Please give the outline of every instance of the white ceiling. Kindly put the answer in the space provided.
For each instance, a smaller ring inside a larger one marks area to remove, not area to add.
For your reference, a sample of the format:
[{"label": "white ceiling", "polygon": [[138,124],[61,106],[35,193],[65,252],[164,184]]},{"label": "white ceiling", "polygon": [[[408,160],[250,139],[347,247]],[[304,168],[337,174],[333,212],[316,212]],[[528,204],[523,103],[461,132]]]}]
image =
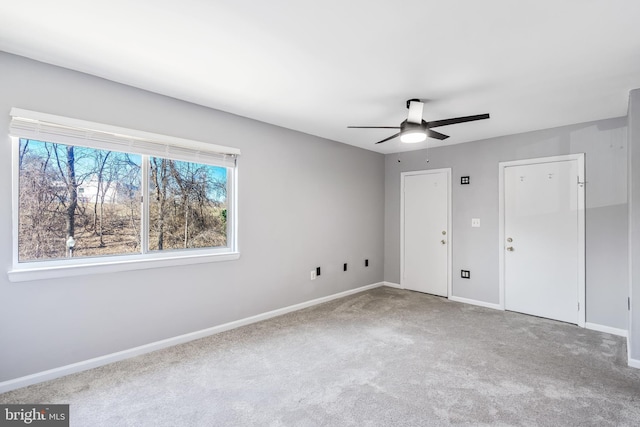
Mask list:
[{"label": "white ceiling", "polygon": [[437,128],[452,137],[443,142],[429,140],[429,146],[458,143],[552,127],[626,115],[629,89],[640,88],[640,0],[329,0],[315,1],[293,0],[0,0],[0,50],[80,71],[191,102],[387,154],[422,148],[427,144],[401,144],[398,139],[374,146],[374,142],[393,134],[394,130],[346,129],[348,125],[397,125],[406,118],[405,100],[413,97],[427,100],[424,117],[428,121],[490,112],[492,119]]}]

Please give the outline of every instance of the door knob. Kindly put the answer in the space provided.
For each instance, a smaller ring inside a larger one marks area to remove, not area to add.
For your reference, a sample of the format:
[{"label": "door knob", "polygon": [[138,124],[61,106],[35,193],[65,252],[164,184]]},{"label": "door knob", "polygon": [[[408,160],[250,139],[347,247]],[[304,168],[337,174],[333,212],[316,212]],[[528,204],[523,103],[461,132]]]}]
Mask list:
[{"label": "door knob", "polygon": [[441,244],[443,245],[447,243],[446,242],[445,240],[441,240]]},{"label": "door knob", "polygon": [[507,247],[506,250],[509,251],[514,251],[514,248],[512,247]]}]

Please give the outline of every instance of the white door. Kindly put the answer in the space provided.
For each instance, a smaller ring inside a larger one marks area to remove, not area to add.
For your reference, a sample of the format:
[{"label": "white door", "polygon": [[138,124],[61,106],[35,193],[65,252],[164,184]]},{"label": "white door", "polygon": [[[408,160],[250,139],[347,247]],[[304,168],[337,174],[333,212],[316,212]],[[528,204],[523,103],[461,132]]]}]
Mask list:
[{"label": "white door", "polygon": [[581,323],[579,317],[581,294],[581,256],[584,252],[584,245],[580,231],[580,214],[583,210],[584,199],[579,194],[582,189],[578,160],[563,160],[509,166],[504,168],[504,309],[577,324]]},{"label": "white door", "polygon": [[402,267],[401,284],[403,288],[441,296],[448,296],[449,279],[449,261],[450,257],[449,244],[449,185],[450,169],[402,173],[402,214],[401,247]]}]

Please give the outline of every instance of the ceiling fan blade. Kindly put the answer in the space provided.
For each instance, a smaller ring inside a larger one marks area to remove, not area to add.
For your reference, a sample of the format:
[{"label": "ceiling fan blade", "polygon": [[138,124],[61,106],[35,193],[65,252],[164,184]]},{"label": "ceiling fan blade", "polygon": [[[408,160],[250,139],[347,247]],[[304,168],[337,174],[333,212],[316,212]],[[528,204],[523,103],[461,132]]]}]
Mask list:
[{"label": "ceiling fan blade", "polygon": [[399,132],[395,134],[382,140],[375,143],[375,144],[379,144],[385,142],[394,138],[395,138],[401,134],[401,132]]},{"label": "ceiling fan blade", "polygon": [[426,127],[429,128],[444,126],[461,123],[473,121],[486,119],[490,118],[489,114],[482,114],[478,115],[468,116],[435,121],[426,122]]},{"label": "ceiling fan blade", "polygon": [[440,140],[443,140],[449,138],[449,136],[432,130],[427,128],[426,130],[428,137]]},{"label": "ceiling fan blade", "polygon": [[407,120],[407,122],[412,123],[421,124],[423,119],[423,111],[424,103],[416,100],[409,100],[409,110]]},{"label": "ceiling fan blade", "polygon": [[400,129],[400,127],[398,126],[347,126],[347,128],[352,128],[371,129]]}]

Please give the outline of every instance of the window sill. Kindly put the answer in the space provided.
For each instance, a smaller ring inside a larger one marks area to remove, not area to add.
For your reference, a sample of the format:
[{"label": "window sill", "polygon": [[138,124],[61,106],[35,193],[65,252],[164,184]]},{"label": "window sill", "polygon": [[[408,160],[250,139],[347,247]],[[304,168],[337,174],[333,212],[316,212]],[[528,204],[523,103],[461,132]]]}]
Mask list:
[{"label": "window sill", "polygon": [[71,265],[63,265],[36,267],[14,268],[7,272],[10,282],[18,282],[49,279],[106,273],[186,265],[236,260],[240,258],[240,252],[224,252],[226,253],[185,255],[177,256],[166,256],[155,258],[140,258],[134,259],[93,262],[89,261],[87,263]]}]

